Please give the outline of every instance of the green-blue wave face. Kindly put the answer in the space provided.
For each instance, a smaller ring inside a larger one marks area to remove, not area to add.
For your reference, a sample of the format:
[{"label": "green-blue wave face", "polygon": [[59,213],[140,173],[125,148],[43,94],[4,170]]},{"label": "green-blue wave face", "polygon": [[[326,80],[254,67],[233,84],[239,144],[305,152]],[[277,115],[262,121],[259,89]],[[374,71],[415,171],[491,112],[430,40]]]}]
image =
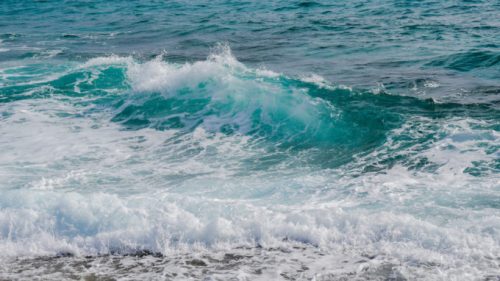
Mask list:
[{"label": "green-blue wave face", "polygon": [[[405,143],[403,148],[449,137],[437,131],[431,131],[414,139],[394,134],[409,122],[419,118],[428,120],[421,125],[435,127],[447,120],[475,118],[490,125],[481,126],[497,131],[498,111],[494,104],[437,103],[431,99],[423,100],[412,97],[387,94],[384,90],[352,89],[344,86],[331,84],[318,76],[294,78],[263,69],[250,69],[238,62],[226,49],[206,60],[190,64],[173,64],[164,61],[159,57],[151,61],[140,63],[129,57],[111,57],[94,59],[82,65],[74,63],[65,65],[37,64],[10,68],[3,71],[1,101],[6,104],[18,101],[38,99],[54,99],[79,108],[81,117],[97,115],[119,125],[122,130],[139,130],[147,128],[175,132],[176,139],[200,129],[212,136],[244,137],[250,146],[262,149],[264,154],[247,161],[251,169],[266,169],[284,162],[288,165],[308,167],[333,168],[353,163],[355,158],[368,155],[387,146],[387,140]],[[396,158],[385,155],[388,159],[377,159],[386,168],[397,163],[411,163],[407,156]],[[429,161],[420,166],[438,167]]]}]

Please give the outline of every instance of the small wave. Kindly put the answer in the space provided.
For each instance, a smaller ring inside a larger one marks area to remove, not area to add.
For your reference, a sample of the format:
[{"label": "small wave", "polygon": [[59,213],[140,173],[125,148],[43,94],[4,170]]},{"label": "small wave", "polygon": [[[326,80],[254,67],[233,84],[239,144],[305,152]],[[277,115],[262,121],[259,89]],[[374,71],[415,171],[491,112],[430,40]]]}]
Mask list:
[{"label": "small wave", "polygon": [[315,7],[323,6],[322,4],[314,1],[304,1],[297,4],[298,7],[302,7],[306,8]]},{"label": "small wave", "polygon": [[119,64],[125,65],[129,64],[133,62],[133,58],[131,57],[123,57],[115,55],[110,56],[93,58],[92,58],[82,65],[82,68],[88,68],[98,66],[116,65]]},{"label": "small wave", "polygon": [[73,39],[80,38],[78,35],[72,34],[65,34],[61,36],[62,38],[69,39]]},{"label": "small wave", "polygon": [[500,61],[500,53],[491,51],[468,51],[470,52],[459,53],[439,58],[427,63],[428,66],[435,66],[444,67],[455,70],[464,72],[469,71],[480,68],[491,68],[499,65]]},{"label": "small wave", "polygon": [[287,6],[283,6],[275,9],[274,11],[285,11],[299,9],[305,9],[321,7],[325,7],[325,5],[321,3],[314,1],[301,1],[295,4],[288,3],[288,5]]}]

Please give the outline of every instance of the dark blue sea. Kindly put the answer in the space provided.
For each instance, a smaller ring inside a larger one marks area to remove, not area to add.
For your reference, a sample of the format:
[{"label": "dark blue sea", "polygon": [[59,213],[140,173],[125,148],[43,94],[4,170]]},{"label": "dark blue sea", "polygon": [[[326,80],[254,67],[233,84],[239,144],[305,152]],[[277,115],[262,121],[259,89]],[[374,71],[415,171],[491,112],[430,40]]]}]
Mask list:
[{"label": "dark blue sea", "polygon": [[496,0],[412,1],[406,0],[296,1],[262,1],[222,0],[208,1],[0,0],[0,280],[500,280],[500,2]]}]

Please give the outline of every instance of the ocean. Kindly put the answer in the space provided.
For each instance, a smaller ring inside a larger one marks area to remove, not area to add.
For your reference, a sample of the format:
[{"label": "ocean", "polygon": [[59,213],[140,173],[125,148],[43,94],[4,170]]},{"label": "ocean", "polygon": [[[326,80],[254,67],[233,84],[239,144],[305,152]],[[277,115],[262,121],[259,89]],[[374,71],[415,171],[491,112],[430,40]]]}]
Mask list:
[{"label": "ocean", "polygon": [[500,280],[500,2],[483,0],[423,1],[388,0],[348,1],[141,0],[125,1],[1,0],[0,5],[0,280]]}]

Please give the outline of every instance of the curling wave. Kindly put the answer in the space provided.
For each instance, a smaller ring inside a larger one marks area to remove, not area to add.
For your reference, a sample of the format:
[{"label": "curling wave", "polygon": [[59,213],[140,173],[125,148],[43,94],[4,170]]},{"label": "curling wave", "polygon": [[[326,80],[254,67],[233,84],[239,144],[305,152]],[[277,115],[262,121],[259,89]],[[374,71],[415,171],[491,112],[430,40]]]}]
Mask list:
[{"label": "curling wave", "polygon": [[428,276],[471,276],[490,266],[500,250],[498,207],[499,138],[497,109],[488,104],[462,104],[437,102],[332,84],[318,76],[295,78],[263,69],[252,69],[237,61],[227,48],[222,47],[203,61],[181,64],[170,63],[160,58],[140,63],[129,57],[112,56],[92,59],[83,64],[73,63],[52,71],[41,65],[12,68],[1,72],[1,142],[0,255],[6,257],[72,254],[77,256],[147,252],[165,254],[177,249],[256,247],[267,249],[279,246],[292,252],[299,243],[340,255],[351,261],[377,252],[379,262],[399,261],[406,269],[422,270],[425,263]]}]

